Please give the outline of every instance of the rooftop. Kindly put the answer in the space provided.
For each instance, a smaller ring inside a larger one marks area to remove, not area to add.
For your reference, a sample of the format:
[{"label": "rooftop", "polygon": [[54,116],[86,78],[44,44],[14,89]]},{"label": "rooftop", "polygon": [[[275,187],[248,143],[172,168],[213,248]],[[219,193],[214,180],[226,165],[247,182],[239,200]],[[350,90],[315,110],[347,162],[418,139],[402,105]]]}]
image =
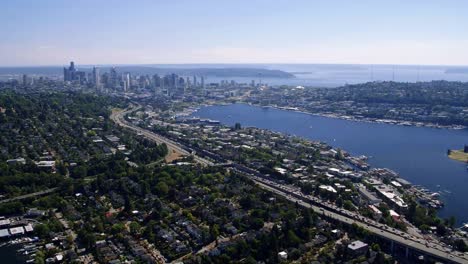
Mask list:
[{"label": "rooftop", "polygon": [[352,250],[358,250],[360,249],[368,246],[367,244],[359,240],[355,241],[348,245],[348,248]]}]

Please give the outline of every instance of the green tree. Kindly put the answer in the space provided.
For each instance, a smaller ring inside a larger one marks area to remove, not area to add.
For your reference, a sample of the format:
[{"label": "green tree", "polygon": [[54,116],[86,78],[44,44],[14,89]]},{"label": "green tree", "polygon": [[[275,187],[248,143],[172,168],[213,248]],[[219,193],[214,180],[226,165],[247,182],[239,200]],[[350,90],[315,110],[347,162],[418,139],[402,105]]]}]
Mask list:
[{"label": "green tree", "polygon": [[210,227],[210,237],[211,235],[212,239],[216,239],[216,244],[218,241],[218,237],[220,233],[219,228],[220,227],[216,224],[215,224],[211,226]]},{"label": "green tree", "polygon": [[157,194],[158,193],[160,196],[164,196],[168,194],[169,190],[169,189],[168,185],[164,182],[159,182],[156,187]]},{"label": "green tree", "polygon": [[141,226],[140,225],[140,224],[134,221],[132,221],[129,226],[130,232],[132,235],[136,235],[140,233]]}]

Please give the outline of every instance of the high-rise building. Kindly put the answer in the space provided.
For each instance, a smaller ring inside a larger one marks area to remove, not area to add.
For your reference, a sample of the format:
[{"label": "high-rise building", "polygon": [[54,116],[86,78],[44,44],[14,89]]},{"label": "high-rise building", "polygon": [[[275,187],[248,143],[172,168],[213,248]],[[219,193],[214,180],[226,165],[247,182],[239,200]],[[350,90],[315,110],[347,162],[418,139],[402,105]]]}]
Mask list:
[{"label": "high-rise building", "polygon": [[70,79],[70,74],[68,68],[63,67],[65,68],[63,68],[64,81],[69,81]]},{"label": "high-rise building", "polygon": [[139,82],[138,80],[139,86],[141,88],[146,88],[150,85],[149,84],[148,76],[141,75],[139,78]]},{"label": "high-rise building", "polygon": [[110,78],[109,80],[110,88],[115,88],[117,85],[118,78],[117,77],[117,72],[115,67],[112,67],[110,70]]},{"label": "high-rise building", "polygon": [[73,61],[71,61],[70,64],[69,70],[70,76],[70,80],[75,80],[76,78],[76,69]]},{"label": "high-rise building", "polygon": [[193,76],[193,86],[196,87],[197,87],[197,77],[195,76]]},{"label": "high-rise building", "polygon": [[81,85],[82,84],[86,83],[87,79],[86,81],[86,73],[83,71],[77,71],[75,72],[75,76],[74,80],[78,81]]},{"label": "high-rise building", "polygon": [[64,81],[71,81],[76,80],[76,71],[75,66],[73,61],[71,61],[69,66],[68,69],[65,67],[64,68]]},{"label": "high-rise building", "polygon": [[132,78],[130,74],[131,73],[127,73],[126,78],[127,86],[129,90],[131,87],[131,78]]},{"label": "high-rise building", "polygon": [[95,67],[93,67],[93,83],[95,88],[98,89],[100,88],[101,81],[100,80],[99,68]]},{"label": "high-rise building", "polygon": [[171,81],[170,86],[173,88],[177,89],[178,85],[178,75],[173,73],[171,74],[170,83]]},{"label": "high-rise building", "polygon": [[204,89],[205,87],[205,81],[203,76],[201,76],[201,88]]},{"label": "high-rise building", "polygon": [[156,75],[153,75],[153,86],[156,87],[161,87],[161,78],[158,74],[154,74]]},{"label": "high-rise building", "polygon": [[123,86],[124,88],[124,92],[127,92],[130,88],[131,84],[130,83],[130,73],[126,73],[122,75],[122,79],[124,84]]},{"label": "high-rise building", "polygon": [[178,87],[180,88],[184,88],[185,86],[185,79],[183,77],[179,77],[178,82]]},{"label": "high-rise building", "polygon": [[22,79],[23,86],[27,86],[28,84],[28,76],[25,74],[23,74]]},{"label": "high-rise building", "polygon": [[101,87],[103,83],[106,87],[107,87],[109,83],[109,73],[106,72],[104,73],[100,76],[101,81],[100,79],[100,85]]}]

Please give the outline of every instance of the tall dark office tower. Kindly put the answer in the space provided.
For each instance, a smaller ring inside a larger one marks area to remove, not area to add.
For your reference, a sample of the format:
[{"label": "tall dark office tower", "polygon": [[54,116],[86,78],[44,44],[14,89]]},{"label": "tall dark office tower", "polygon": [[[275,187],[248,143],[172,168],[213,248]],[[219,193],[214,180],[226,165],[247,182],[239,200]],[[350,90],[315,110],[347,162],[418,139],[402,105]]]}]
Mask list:
[{"label": "tall dark office tower", "polygon": [[167,90],[166,91],[166,95],[170,96],[171,94],[171,89],[173,88],[172,79],[172,75],[166,75],[163,80],[163,85],[164,83],[163,89]]},{"label": "tall dark office tower", "polygon": [[76,75],[76,69],[73,61],[70,62],[69,72],[70,76],[70,80],[75,80],[77,76]]},{"label": "tall dark office tower", "polygon": [[193,87],[197,87],[197,77],[195,76],[193,76]]},{"label": "tall dark office tower", "polygon": [[23,86],[27,86],[28,84],[28,76],[25,74],[23,74],[22,78]]},{"label": "tall dark office tower", "polygon": [[139,78],[138,83],[139,81],[139,87],[142,88],[147,88],[149,83],[147,76],[141,75]]},{"label": "tall dark office tower", "polygon": [[156,75],[153,75],[153,83],[154,87],[161,87],[161,78],[158,74],[154,74]]},{"label": "tall dark office tower", "polygon": [[72,81],[76,79],[76,71],[75,66],[73,61],[71,61],[69,66],[68,69],[64,67],[64,81]]},{"label": "tall dark office tower", "polygon": [[165,75],[163,79],[163,83],[165,87],[167,87],[171,86],[171,75]]},{"label": "tall dark office tower", "polygon": [[101,78],[101,83],[105,85],[107,87],[109,84],[109,73],[106,72],[102,74],[100,78]]},{"label": "tall dark office tower", "polygon": [[203,76],[201,76],[201,88],[204,89],[205,87],[205,81]]},{"label": "tall dark office tower", "polygon": [[95,67],[93,67],[93,82],[96,89],[99,89],[100,87],[100,79],[99,68]]},{"label": "tall dark office tower", "polygon": [[117,85],[118,78],[117,77],[117,72],[115,68],[116,67],[112,67],[110,70],[110,84],[111,88],[115,88]]},{"label": "tall dark office tower", "polygon": [[70,74],[68,68],[63,67],[65,68],[63,68],[64,81],[70,81]]},{"label": "tall dark office tower", "polygon": [[87,79],[86,81],[86,73],[83,71],[76,71],[75,74],[75,79],[77,82],[78,80],[80,84],[82,84],[86,83]]},{"label": "tall dark office tower", "polygon": [[183,88],[185,85],[185,79],[183,77],[179,77],[178,82],[178,87]]},{"label": "tall dark office tower", "polygon": [[170,82],[171,80],[170,86],[173,88],[177,88],[178,86],[178,75],[173,73],[172,75],[171,73],[171,77]]}]

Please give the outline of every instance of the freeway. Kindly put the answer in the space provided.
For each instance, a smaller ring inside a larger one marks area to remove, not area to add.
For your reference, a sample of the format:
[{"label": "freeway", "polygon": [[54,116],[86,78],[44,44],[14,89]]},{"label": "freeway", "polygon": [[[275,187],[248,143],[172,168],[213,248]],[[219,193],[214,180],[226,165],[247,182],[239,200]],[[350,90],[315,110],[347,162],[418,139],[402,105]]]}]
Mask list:
[{"label": "freeway", "polygon": [[52,188],[33,193],[28,194],[15,197],[7,199],[1,200],[0,199],[0,204],[3,203],[5,203],[13,201],[25,199],[34,197],[39,196],[45,195],[53,192],[57,190],[59,188]]},{"label": "freeway", "polygon": [[[405,246],[409,248],[451,263],[468,263],[468,256],[461,252],[454,251],[444,245],[427,241],[404,232],[395,229],[362,216],[357,213],[345,210],[318,198],[308,195],[304,195],[297,187],[280,184],[267,179],[254,170],[237,163],[227,162],[226,165],[239,172],[248,176],[261,187],[283,197],[304,207],[310,208],[320,213],[325,216],[347,224],[355,224],[378,236]],[[210,166],[217,165],[211,162],[185,150],[183,146],[171,140],[127,122],[124,118],[125,114],[135,111],[141,107],[138,105],[125,110],[111,115],[111,119],[121,126],[132,130],[158,143],[165,143],[171,151],[173,150],[185,155],[192,155],[197,162],[203,165]]]},{"label": "freeway", "polygon": [[195,153],[190,153],[186,150],[179,144],[167,138],[162,136],[139,127],[133,124],[126,121],[124,117],[127,114],[138,110],[141,106],[137,105],[123,111],[114,111],[110,118],[118,125],[132,130],[159,144],[166,144],[170,153],[173,151],[186,156],[192,156],[196,162],[202,165],[209,166],[214,165],[212,162],[195,155]]},{"label": "freeway", "polygon": [[283,186],[271,181],[254,176],[252,178],[259,186],[276,194],[284,197],[290,201],[304,207],[309,208],[329,218],[348,224],[355,224],[378,236],[382,237],[388,240],[393,241],[412,249],[454,263],[468,263],[468,259],[466,254],[442,247],[438,244],[428,242],[387,226],[371,220],[357,214],[334,206],[330,204],[324,204],[324,202],[314,197],[305,195],[289,187]]}]

